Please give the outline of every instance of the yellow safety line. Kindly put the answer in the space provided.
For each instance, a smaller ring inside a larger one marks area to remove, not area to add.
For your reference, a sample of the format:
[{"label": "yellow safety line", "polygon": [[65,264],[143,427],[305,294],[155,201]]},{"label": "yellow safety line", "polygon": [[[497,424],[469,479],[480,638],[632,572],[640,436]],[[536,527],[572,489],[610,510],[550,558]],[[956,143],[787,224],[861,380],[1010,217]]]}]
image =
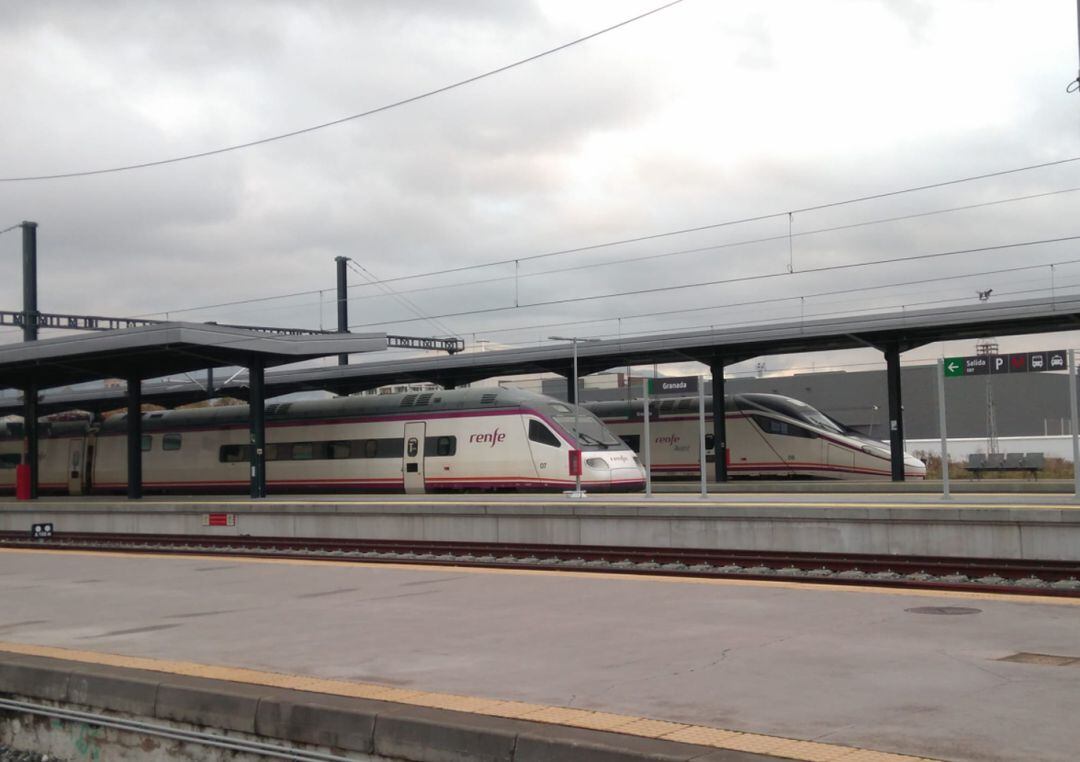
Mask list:
[{"label": "yellow safety line", "polygon": [[825,508],[971,510],[1080,510],[1080,502],[1071,504],[1018,503],[915,502],[911,503],[855,502],[811,500],[805,501],[729,501],[714,497],[693,501],[615,501],[590,498],[572,502],[568,500],[521,501],[483,500],[358,500],[278,501],[214,500],[142,501],[129,503],[123,500],[110,501],[48,501],[22,502],[0,501],[0,508],[18,508],[27,512],[43,507],[92,509],[96,507],[106,507],[116,510],[134,510],[145,507],[198,507],[213,506],[231,510],[236,508],[257,509],[272,507],[303,506],[307,508],[326,506],[436,507],[440,506],[497,508],[502,506],[515,507],[548,507],[699,508],[703,506],[721,508]]},{"label": "yellow safety line", "polygon": [[20,548],[0,548],[0,554],[82,554],[121,559],[192,560],[214,560],[240,564],[276,564],[323,567],[332,566],[356,569],[427,571],[452,568],[455,574],[538,576],[571,579],[607,580],[627,582],[638,581],[672,584],[758,587],[806,591],[860,593],[864,594],[997,601],[1025,604],[1080,606],[1080,598],[1003,593],[859,586],[844,583],[794,582],[779,580],[747,580],[728,578],[687,577],[643,574],[622,574],[589,571],[498,568],[462,566],[451,564],[425,565],[396,562],[375,563],[359,561],[233,556],[226,554],[176,554],[147,552],[122,552],[84,549],[72,550]]},{"label": "yellow safety line", "polygon": [[805,762],[924,762],[928,758],[874,751],[863,748],[736,731],[708,726],[657,720],[637,716],[523,702],[407,689],[373,683],[347,681],[232,667],[9,642],[0,642],[0,651],[16,654],[217,680],[442,709],[486,716],[509,718],[701,745],[720,749],[745,751]]}]

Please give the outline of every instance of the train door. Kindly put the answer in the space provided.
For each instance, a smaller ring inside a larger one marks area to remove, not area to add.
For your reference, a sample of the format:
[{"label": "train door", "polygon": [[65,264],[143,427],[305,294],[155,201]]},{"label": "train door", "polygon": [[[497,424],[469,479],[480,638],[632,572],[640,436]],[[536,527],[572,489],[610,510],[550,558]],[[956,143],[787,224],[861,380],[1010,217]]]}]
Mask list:
[{"label": "train door", "polygon": [[827,464],[832,475],[838,478],[849,478],[853,475],[855,466],[855,454],[851,449],[826,441],[825,446],[827,453]]},{"label": "train door", "polygon": [[409,422],[405,424],[404,437],[403,471],[405,492],[412,494],[421,494],[425,492],[424,451],[426,428],[426,422]]},{"label": "train door", "polygon": [[73,495],[81,495],[83,491],[83,477],[85,465],[84,460],[84,439],[69,439],[67,459],[68,467],[68,494]]}]

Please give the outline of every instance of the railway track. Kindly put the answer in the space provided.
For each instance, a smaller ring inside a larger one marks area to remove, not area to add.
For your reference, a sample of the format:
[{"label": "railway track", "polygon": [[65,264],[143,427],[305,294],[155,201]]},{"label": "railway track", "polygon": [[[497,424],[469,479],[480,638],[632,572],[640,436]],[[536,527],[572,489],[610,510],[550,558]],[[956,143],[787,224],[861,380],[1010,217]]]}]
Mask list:
[{"label": "railway track", "polygon": [[217,555],[448,566],[550,570],[691,577],[797,581],[809,584],[834,584],[917,589],[958,590],[1072,597],[1080,597],[1080,563],[1031,560],[789,552],[568,545],[274,537],[89,533],[58,533],[49,539],[30,539],[24,533],[0,532],[0,547],[188,555]]}]

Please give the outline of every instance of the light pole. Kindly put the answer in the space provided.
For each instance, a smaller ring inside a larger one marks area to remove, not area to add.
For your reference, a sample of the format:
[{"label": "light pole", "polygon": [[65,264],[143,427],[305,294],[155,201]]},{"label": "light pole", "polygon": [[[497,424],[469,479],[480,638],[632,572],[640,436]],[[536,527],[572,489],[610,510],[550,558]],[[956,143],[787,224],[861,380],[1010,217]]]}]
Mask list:
[{"label": "light pole", "polygon": [[[575,438],[579,440],[578,449],[580,453],[580,435],[578,431],[579,418],[578,413],[578,355],[577,348],[578,342],[599,341],[595,339],[584,339],[577,337],[549,336],[549,340],[560,341],[568,341],[572,343],[572,385],[573,391],[571,403],[573,407],[574,421],[573,425]],[[581,488],[581,471],[584,465],[579,462],[578,472],[575,476],[575,488],[573,492],[565,493],[570,497],[584,497],[585,493]]]}]

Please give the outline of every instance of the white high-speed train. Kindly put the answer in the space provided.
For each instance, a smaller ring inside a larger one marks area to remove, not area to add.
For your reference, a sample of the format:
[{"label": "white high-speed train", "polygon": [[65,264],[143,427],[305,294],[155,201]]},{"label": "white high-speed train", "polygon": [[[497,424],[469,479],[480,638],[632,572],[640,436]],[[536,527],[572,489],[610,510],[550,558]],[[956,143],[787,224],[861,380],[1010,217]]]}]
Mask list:
[{"label": "white high-speed train", "polygon": [[[572,449],[582,450],[582,486],[589,491],[636,491],[644,488],[645,474],[635,454],[588,410],[571,406],[548,397],[512,389],[475,389],[270,404],[266,408],[268,488],[273,492],[375,491],[416,493],[469,490],[562,490],[574,486],[568,455]],[[143,413],[143,486],[147,492],[243,492],[249,488],[249,438],[247,405]],[[126,490],[126,415],[117,415],[96,426],[86,421],[42,421],[39,431],[39,492],[56,494],[117,493]],[[22,460],[22,423],[0,425],[0,493],[14,491],[15,467]]]},{"label": "white high-speed train", "polygon": [[[892,475],[889,444],[868,437],[826,415],[802,401],[776,394],[746,393],[727,395],[725,399],[729,475],[733,477],[851,479],[887,479]],[[650,402],[651,469],[653,476],[696,477],[700,475],[699,464],[698,397],[671,397]],[[643,432],[643,400],[585,403],[585,407],[595,414],[636,452],[640,452],[640,443]],[[926,467],[917,457],[904,453],[905,479],[925,479]],[[715,449],[711,416],[711,399],[706,397],[706,460],[712,463]]]}]

